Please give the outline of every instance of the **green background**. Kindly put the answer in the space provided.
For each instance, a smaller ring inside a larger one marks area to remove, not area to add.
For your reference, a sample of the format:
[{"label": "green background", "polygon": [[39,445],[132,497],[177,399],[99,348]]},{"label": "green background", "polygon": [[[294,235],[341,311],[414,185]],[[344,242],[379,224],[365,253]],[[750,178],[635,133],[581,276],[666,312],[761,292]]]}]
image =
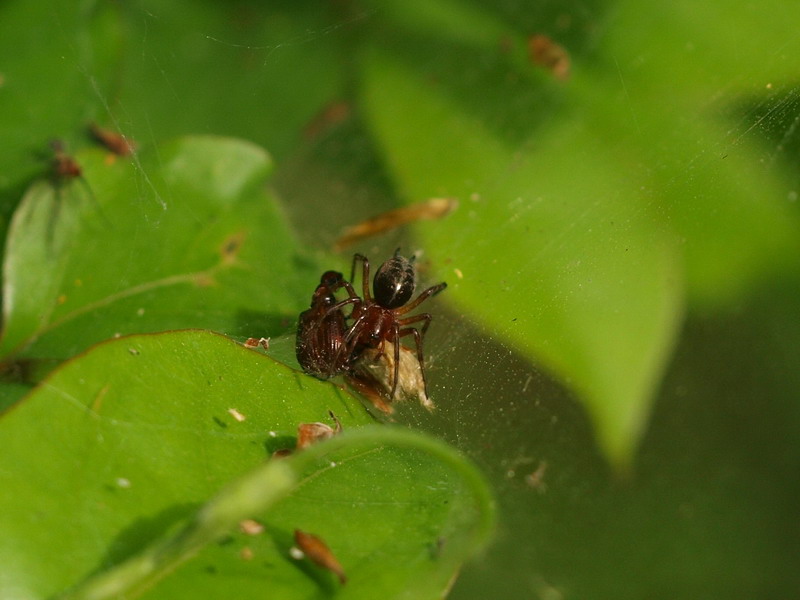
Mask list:
[{"label": "green background", "polygon": [[[447,291],[425,305],[435,318],[426,341],[429,381],[437,412],[402,406],[396,420],[444,439],[476,462],[493,485],[500,520],[493,545],[463,568],[452,598],[698,598],[792,597],[800,587],[797,476],[800,463],[797,350],[800,343],[797,95],[800,10],[781,2],[675,2],[652,8],[635,2],[400,1],[286,2],[53,2],[46,5],[13,0],[0,4],[0,215],[5,239],[2,334],[4,427],[18,427],[19,399],[54,366],[113,336],[203,327],[235,338],[272,336],[273,355],[292,364],[294,318],[305,307],[322,270],[349,266],[349,254],[330,251],[342,228],[391,208],[445,195],[460,202],[452,216],[387,233],[352,247],[378,263],[398,246],[417,255],[422,284],[448,281]],[[547,34],[570,53],[571,77],[563,82],[529,60],[527,39]],[[113,162],[85,136],[92,120],[137,140],[137,155]],[[60,138],[83,166],[84,180],[47,183],[48,141]],[[335,103],[346,107],[344,119],[319,119]]]}]

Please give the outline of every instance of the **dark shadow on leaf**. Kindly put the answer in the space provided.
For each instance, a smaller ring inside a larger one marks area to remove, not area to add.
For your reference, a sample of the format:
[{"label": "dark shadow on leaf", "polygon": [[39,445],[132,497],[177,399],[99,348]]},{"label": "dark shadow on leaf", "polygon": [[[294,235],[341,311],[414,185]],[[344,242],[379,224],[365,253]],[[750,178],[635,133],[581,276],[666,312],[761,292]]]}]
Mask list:
[{"label": "dark shadow on leaf", "polygon": [[264,448],[268,458],[273,456],[274,452],[288,450],[293,451],[296,446],[297,440],[295,436],[278,436],[274,437],[268,437],[263,443]]},{"label": "dark shadow on leaf", "polygon": [[[115,565],[119,564],[143,550],[154,541],[163,537],[165,533],[194,514],[200,507],[201,503],[185,503],[167,507],[151,517],[143,517],[136,520],[130,525],[124,529],[111,541],[105,555],[101,559],[97,567],[89,573],[87,578],[100,573]],[[115,492],[123,493],[126,491],[108,486]]]},{"label": "dark shadow on leaf", "polygon": [[48,375],[53,370],[62,362],[56,359],[10,359],[0,363],[0,414],[10,409]]},{"label": "dark shadow on leaf", "polygon": [[[236,329],[249,337],[275,337],[286,334],[290,331],[294,331],[297,315],[285,313],[274,313],[255,311],[244,309],[239,309],[236,313]],[[311,290],[313,293],[313,286]]]},{"label": "dark shadow on leaf", "polygon": [[12,359],[0,362],[0,383],[18,383],[32,386],[37,384],[43,380],[47,375],[62,362],[57,359],[33,358],[26,358],[22,359]]}]

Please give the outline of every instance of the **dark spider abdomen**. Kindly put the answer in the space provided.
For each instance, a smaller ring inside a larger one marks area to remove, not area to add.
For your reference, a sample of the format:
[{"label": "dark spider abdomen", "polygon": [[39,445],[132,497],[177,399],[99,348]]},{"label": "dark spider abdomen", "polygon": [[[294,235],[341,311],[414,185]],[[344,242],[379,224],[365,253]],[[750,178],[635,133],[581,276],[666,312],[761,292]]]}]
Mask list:
[{"label": "dark spider abdomen", "polygon": [[374,300],[382,307],[388,309],[394,309],[404,305],[409,301],[414,292],[416,285],[415,270],[412,261],[396,253],[393,257],[382,264],[376,272],[373,281]]}]

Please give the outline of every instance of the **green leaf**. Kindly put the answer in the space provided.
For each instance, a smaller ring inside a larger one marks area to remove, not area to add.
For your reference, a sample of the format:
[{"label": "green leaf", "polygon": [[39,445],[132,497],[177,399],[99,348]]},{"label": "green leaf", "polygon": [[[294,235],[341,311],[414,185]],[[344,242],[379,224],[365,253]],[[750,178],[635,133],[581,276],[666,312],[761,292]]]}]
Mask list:
[{"label": "green leaf", "polygon": [[[491,500],[482,479],[466,461],[437,441],[401,429],[373,426],[354,431],[372,420],[358,401],[335,386],[315,380],[216,334],[194,331],[126,337],[100,345],[64,365],[0,421],[0,531],[0,559],[4,566],[4,592],[31,598],[49,597],[68,588],[75,598],[115,597],[124,589],[158,599],[189,595],[208,597],[261,597],[266,591],[279,598],[340,597],[346,598],[439,597],[458,567],[485,540],[492,523]],[[349,581],[341,590],[333,575],[290,558],[291,533],[296,527],[324,538],[346,570]],[[283,461],[264,462],[276,449],[293,447],[298,423],[329,420],[331,410],[344,426],[344,434]],[[255,518],[266,526],[263,534],[249,538],[234,529],[243,518]],[[246,546],[254,560],[241,558]],[[176,568],[196,553],[196,559]]]},{"label": "green leaf", "polygon": [[595,422],[601,443],[608,455],[619,464],[628,461],[646,422],[651,398],[669,355],[682,311],[682,279],[679,257],[671,234],[641,207],[643,182],[625,167],[624,157],[609,153],[595,132],[596,123],[578,118],[537,129],[535,139],[517,150],[479,118],[467,112],[444,80],[432,83],[411,67],[376,49],[366,63],[365,98],[371,123],[406,198],[417,199],[441,195],[459,197],[462,206],[452,216],[436,224],[419,226],[434,265],[450,264],[448,296],[491,330],[531,357],[547,365],[579,392]]},{"label": "green leaf", "polygon": [[309,295],[309,279],[313,281],[317,271],[299,249],[271,195],[262,187],[271,162],[264,150],[243,141],[212,137],[184,138],[149,152],[144,151],[132,161],[118,160],[111,165],[99,151],[80,154],[86,178],[55,186],[42,182],[32,186],[14,217],[4,263],[4,328],[0,354],[16,357],[67,358],[96,342],[120,334],[190,327],[207,328],[245,337],[275,334],[288,328]]}]

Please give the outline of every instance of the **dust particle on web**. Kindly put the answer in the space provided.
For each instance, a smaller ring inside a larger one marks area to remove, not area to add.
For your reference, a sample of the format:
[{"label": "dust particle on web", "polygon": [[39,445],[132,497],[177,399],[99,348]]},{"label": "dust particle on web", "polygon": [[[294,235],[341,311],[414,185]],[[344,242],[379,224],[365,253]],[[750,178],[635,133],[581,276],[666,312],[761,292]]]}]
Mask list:
[{"label": "dust particle on web", "polygon": [[246,535],[253,536],[259,535],[264,532],[265,528],[264,525],[257,521],[252,519],[246,519],[239,522],[239,529],[242,533]]}]

